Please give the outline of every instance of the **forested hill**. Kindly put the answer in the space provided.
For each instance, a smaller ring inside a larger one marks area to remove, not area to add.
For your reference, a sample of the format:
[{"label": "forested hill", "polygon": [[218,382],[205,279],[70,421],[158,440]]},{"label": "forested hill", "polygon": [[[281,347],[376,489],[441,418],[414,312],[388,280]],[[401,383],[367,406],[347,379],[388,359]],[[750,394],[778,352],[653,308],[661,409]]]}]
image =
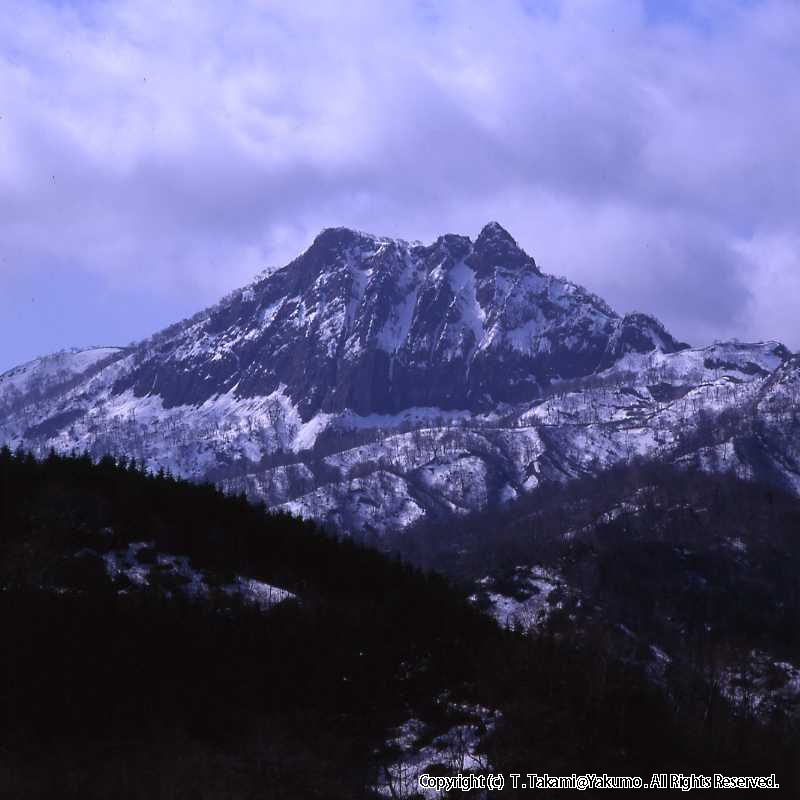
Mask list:
[{"label": "forested hill", "polygon": [[604,649],[602,636],[503,631],[445,580],[324,532],[310,523],[275,514],[209,487],[143,473],[133,464],[54,455],[42,461],[0,450],[0,622],[4,640],[0,655],[0,795],[27,800],[201,798],[209,800],[410,797],[416,769],[442,774],[467,768],[509,773],[530,771],[642,774],[663,771],[777,774],[791,791],[796,754],[785,730],[740,719],[720,696],[713,695],[714,726],[704,724],[710,697],[686,698],[679,706],[637,666]]},{"label": "forested hill", "polygon": [[[88,457],[51,457],[41,462],[0,450],[0,518],[3,522],[0,565],[0,616],[4,637],[0,705],[7,723],[0,746],[0,777],[18,789],[13,797],[160,797],[166,784],[181,788],[176,797],[350,797],[375,778],[374,751],[390,726],[404,722],[415,705],[467,684],[464,677],[475,671],[474,640],[491,644],[500,638],[494,624],[472,608],[440,578],[422,573],[286,515],[273,515],[214,489],[144,473],[108,458],[95,465]],[[264,611],[220,590],[239,575],[289,591],[295,596]],[[182,574],[162,569],[166,553],[185,558],[210,591],[190,596]],[[147,543],[137,554],[144,563],[112,577],[106,567],[113,553],[124,553],[135,540]],[[262,782],[279,781],[282,793],[250,794]],[[147,564],[154,561],[147,584],[133,580]]]},{"label": "forested hill", "polygon": [[127,547],[131,542],[146,542],[150,551],[187,556],[193,568],[212,578],[241,574],[301,594],[305,604],[331,603],[369,606],[376,596],[387,597],[410,590],[423,604],[448,593],[442,579],[425,576],[352,542],[325,532],[315,524],[280,513],[267,513],[263,506],[250,504],[244,497],[227,496],[209,484],[194,484],[163,474],[150,475],[133,462],[105,457],[95,464],[89,456],[51,456],[39,462],[29,454],[0,451],[2,517],[4,525],[3,580],[13,585],[59,586],[61,566],[76,559],[86,562],[85,576],[101,573],[91,565],[109,551]]},{"label": "forested hill", "polygon": [[504,624],[543,625],[574,633],[600,626],[615,632],[617,653],[626,653],[660,675],[685,669],[721,689],[740,706],[741,714],[785,719],[797,735],[800,718],[800,535],[800,501],[795,495],[730,475],[675,468],[671,465],[643,460],[592,476],[544,487],[495,512],[463,518],[458,526],[420,525],[380,542],[423,567],[430,565],[474,586],[474,600]]}]

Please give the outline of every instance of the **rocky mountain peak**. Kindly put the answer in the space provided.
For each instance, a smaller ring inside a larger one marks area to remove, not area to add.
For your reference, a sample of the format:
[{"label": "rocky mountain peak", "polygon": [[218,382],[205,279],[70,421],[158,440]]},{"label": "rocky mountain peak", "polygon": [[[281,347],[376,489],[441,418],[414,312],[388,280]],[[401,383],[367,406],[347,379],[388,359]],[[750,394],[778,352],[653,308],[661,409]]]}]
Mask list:
[{"label": "rocky mountain peak", "polygon": [[[151,466],[168,465],[177,474],[228,480],[228,485],[297,513],[331,519],[339,526],[405,527],[423,514],[480,508],[492,499],[511,498],[543,481],[572,476],[640,454],[670,455],[700,409],[732,409],[749,426],[754,408],[771,433],[768,443],[781,457],[773,462],[768,451],[757,450],[746,426],[735,447],[715,441],[704,442],[690,463],[769,470],[800,492],[800,451],[782,444],[800,398],[800,366],[780,343],[720,343],[708,348],[687,348],[651,316],[640,313],[620,315],[595,295],[568,280],[544,274],[501,225],[490,222],[475,240],[450,233],[427,245],[374,236],[346,228],[325,228],[302,255],[211,307],[131,348],[53,356],[0,375],[0,443],[25,444],[45,454],[49,447],[125,453]],[[317,455],[286,464],[288,452],[298,454],[318,445]],[[457,419],[466,422],[464,430],[442,422]]]},{"label": "rocky mountain peak", "polygon": [[534,260],[518,246],[516,241],[499,223],[492,221],[484,226],[475,242],[472,260],[476,271],[480,274],[489,274],[497,268],[516,271],[527,268],[539,272]]},{"label": "rocky mountain peak", "polygon": [[362,240],[371,240],[373,237],[353,229],[345,227],[330,227],[322,230],[315,238],[310,249],[323,249],[327,250],[347,247]]},{"label": "rocky mountain peak", "polygon": [[382,243],[386,244],[393,241],[346,227],[324,228],[315,238],[310,246],[293,264],[301,264],[304,272],[314,275],[329,271],[343,264],[350,256],[354,256],[353,261],[357,262],[366,254],[376,252]]},{"label": "rocky mountain peak", "polygon": [[451,256],[453,260],[458,260],[467,256],[471,251],[473,246],[471,240],[466,236],[455,234],[445,234],[437,239],[433,246],[434,251]]},{"label": "rocky mountain peak", "polygon": [[667,330],[663,323],[654,316],[641,312],[636,311],[626,313],[622,319],[622,329],[629,328],[638,331],[648,339],[647,346],[643,342],[639,352],[646,352],[656,347],[665,352],[674,352],[689,348],[689,344],[675,339]]},{"label": "rocky mountain peak", "polygon": [[516,241],[506,229],[496,221],[489,221],[482,229],[476,241],[476,245],[482,245],[488,242],[505,242],[512,246],[517,246]]},{"label": "rocky mountain peak", "polygon": [[188,327],[167,331],[133,353],[130,369],[121,370],[111,389],[116,396],[131,391],[136,399],[156,395],[165,408],[202,404],[228,392],[239,399],[265,397],[279,391],[294,406],[304,424],[320,413],[395,414],[407,408],[424,407],[488,412],[503,404],[515,404],[537,398],[554,381],[583,377],[606,368],[628,352],[673,351],[681,347],[659,324],[643,315],[621,318],[600,299],[565,280],[541,274],[534,261],[497,222],[486,224],[474,244],[468,237],[448,233],[426,247],[344,228],[325,228],[306,251],[286,267],[265,277],[251,290],[240,292]]},{"label": "rocky mountain peak", "polygon": [[652,316],[641,312],[631,312],[625,314],[617,323],[615,330],[610,337],[606,353],[601,363],[603,367],[609,367],[620,359],[627,353],[646,353],[657,350],[663,353],[674,353],[691,347],[686,343],[678,340],[673,337],[659,320]]}]

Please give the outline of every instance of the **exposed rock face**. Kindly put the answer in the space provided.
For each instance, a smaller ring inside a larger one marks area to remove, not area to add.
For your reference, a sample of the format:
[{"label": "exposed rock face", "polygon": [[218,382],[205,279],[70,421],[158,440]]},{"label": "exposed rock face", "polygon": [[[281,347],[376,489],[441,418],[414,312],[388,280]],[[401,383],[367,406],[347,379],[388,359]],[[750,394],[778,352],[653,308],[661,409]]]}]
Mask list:
[{"label": "exposed rock face", "polygon": [[639,313],[620,316],[597,297],[569,281],[544,274],[501,226],[490,222],[476,239],[446,234],[427,247],[338,228],[322,231],[308,250],[290,264],[132,348],[64,353],[37,360],[0,376],[0,441],[45,453],[50,449],[119,453],[187,477],[212,480],[266,502],[349,529],[383,530],[405,526],[429,514],[460,513],[511,499],[543,482],[587,473],[636,456],[660,457],[706,469],[730,469],[800,491],[798,361],[780,343],[723,343],[696,349],[677,341],[652,317]]},{"label": "exposed rock face", "polygon": [[180,330],[140,356],[136,367],[117,381],[116,393],[132,388],[137,397],[158,392],[166,407],[201,403],[217,394],[232,391],[239,397],[266,396],[282,385],[306,421],[319,412],[393,413],[415,405],[481,411],[534,397],[555,379],[588,375],[630,351],[646,352],[658,346],[668,353],[682,347],[655,320],[640,314],[620,318],[602,300],[569,282],[541,274],[535,263],[498,223],[488,223],[474,243],[466,237],[446,234],[428,247],[379,238],[346,229],[323,230],[308,250],[289,265],[220,304],[202,323]]}]

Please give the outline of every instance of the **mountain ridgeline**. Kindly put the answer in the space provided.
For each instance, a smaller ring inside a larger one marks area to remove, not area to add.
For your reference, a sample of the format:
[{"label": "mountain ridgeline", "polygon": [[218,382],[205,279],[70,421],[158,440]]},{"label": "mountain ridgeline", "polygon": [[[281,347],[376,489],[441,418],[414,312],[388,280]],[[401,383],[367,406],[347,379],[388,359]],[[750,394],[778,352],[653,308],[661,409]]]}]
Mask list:
[{"label": "mountain ridgeline", "polygon": [[584,376],[611,365],[627,351],[647,352],[659,346],[668,353],[682,348],[654,319],[641,315],[619,316],[597,297],[568,282],[542,274],[535,263],[497,222],[488,224],[473,244],[467,236],[445,235],[428,247],[375,237],[342,228],[324,230],[302,256],[215,308],[200,325],[191,326],[164,340],[113,386],[118,393],[130,388],[138,398],[157,390],[166,407],[201,403],[218,394],[233,391],[237,397],[266,396],[283,386],[305,422],[320,411],[334,413],[349,409],[358,414],[392,414],[414,406],[490,411],[500,403],[515,403],[535,397],[554,380]]},{"label": "mountain ridgeline", "polygon": [[[693,671],[678,662],[656,673],[634,653],[648,651],[646,638],[638,639],[591,603],[559,603],[561,613],[526,633],[502,630],[453,583],[286,515],[274,514],[210,487],[147,473],[126,460],[51,455],[42,461],[0,447],[0,612],[5,647],[0,648],[0,795],[21,800],[165,799],[268,800],[419,798],[418,774],[438,775],[539,772],[650,775],[664,771],[778,776],[782,797],[798,796],[796,723],[783,702],[763,724],[731,702],[720,688],[718,632],[701,623],[720,619],[696,603],[697,583],[671,597],[676,617],[660,620],[663,631],[698,660]],[[244,573],[250,584],[269,581],[285,589],[265,607],[225,591],[234,575]],[[582,588],[600,579],[598,600],[650,597],[638,579],[623,587],[604,577],[602,570],[586,570]],[[758,597],[743,572],[715,574],[694,554],[693,570],[713,579],[713,600],[739,587]],[[787,496],[768,509],[773,518],[786,518],[786,534],[800,513],[800,501]],[[790,633],[798,611],[797,596],[771,622],[771,634]],[[606,547],[609,559],[622,552],[625,571],[642,563],[611,540]],[[759,581],[781,562],[765,551]],[[762,595],[755,622],[777,605]],[[797,563],[797,549],[787,535],[786,543],[790,569]],[[645,615],[660,601],[666,581],[661,581]],[[696,622],[684,637],[679,628],[688,614]],[[704,681],[698,671],[713,662],[712,680]],[[527,796],[507,786],[504,797]],[[624,603],[628,618],[639,604]]]},{"label": "mountain ridgeline", "polygon": [[342,229],[325,229],[295,261],[134,346],[61,351],[0,374],[0,614],[8,645],[0,655],[0,711],[9,724],[0,741],[0,787],[19,797],[410,798],[419,796],[418,775],[468,772],[642,774],[677,772],[778,775],[784,796],[797,797],[800,667],[797,523],[800,518],[800,358],[777,341],[686,346],[646,314],[620,315],[582,287],[544,273],[501,226],[490,222],[475,240],[448,234],[425,246]]},{"label": "mountain ridgeline", "polygon": [[30,362],[0,376],[0,442],[44,456],[49,450],[123,455],[183,477],[213,481],[226,490],[346,530],[380,534],[419,522],[499,506],[546,483],[585,476],[641,456],[766,481],[792,493],[800,491],[800,453],[796,434],[800,363],[780,342],[723,343],[693,348],[675,339],[655,318],[639,313],[620,315],[596,296],[570,281],[545,274],[500,225],[490,222],[475,240],[449,233],[427,246],[338,228],[324,230],[301,256],[209,308],[131,347],[62,352]]}]

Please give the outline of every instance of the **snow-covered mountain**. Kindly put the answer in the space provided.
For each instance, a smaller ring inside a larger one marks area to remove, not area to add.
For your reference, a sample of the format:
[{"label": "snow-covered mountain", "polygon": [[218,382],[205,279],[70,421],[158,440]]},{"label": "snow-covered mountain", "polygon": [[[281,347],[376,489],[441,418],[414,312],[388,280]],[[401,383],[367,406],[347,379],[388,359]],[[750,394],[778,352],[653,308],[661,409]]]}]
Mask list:
[{"label": "snow-covered mountain", "polygon": [[233,296],[192,325],[161,336],[153,346],[139,354],[134,367],[116,380],[115,392],[131,389],[136,397],[157,393],[167,407],[202,403],[227,391],[239,398],[264,397],[281,390],[291,400],[303,422],[321,413],[392,414],[414,406],[491,411],[499,404],[529,400],[556,379],[583,376],[611,364],[628,351],[645,352],[657,346],[668,352],[681,348],[657,322],[641,314],[621,318],[601,300],[569,282],[544,275],[498,224],[488,224],[474,243],[462,236],[445,235],[428,247],[379,238],[345,229],[327,229],[296,261]]},{"label": "snow-covered mountain", "polygon": [[0,376],[0,441],[38,451],[84,449],[96,454],[112,451],[196,479],[208,478],[276,506],[349,528],[379,531],[408,525],[426,515],[470,510],[510,499],[548,479],[569,477],[642,454],[767,478],[800,491],[800,439],[795,432],[800,365],[780,343],[725,343],[694,349],[674,339],[657,320],[644,314],[619,315],[595,295],[569,281],[544,274],[498,223],[489,223],[475,240],[448,234],[427,246],[341,229],[326,229],[295,261],[132,348],[89,351],[47,357]]},{"label": "snow-covered mountain", "polygon": [[6,407],[25,396],[29,397],[33,394],[41,394],[58,385],[62,385],[72,379],[85,373],[92,368],[114,358],[121,352],[121,348],[113,347],[94,347],[83,349],[71,349],[40,357],[0,374],[0,400]]}]

